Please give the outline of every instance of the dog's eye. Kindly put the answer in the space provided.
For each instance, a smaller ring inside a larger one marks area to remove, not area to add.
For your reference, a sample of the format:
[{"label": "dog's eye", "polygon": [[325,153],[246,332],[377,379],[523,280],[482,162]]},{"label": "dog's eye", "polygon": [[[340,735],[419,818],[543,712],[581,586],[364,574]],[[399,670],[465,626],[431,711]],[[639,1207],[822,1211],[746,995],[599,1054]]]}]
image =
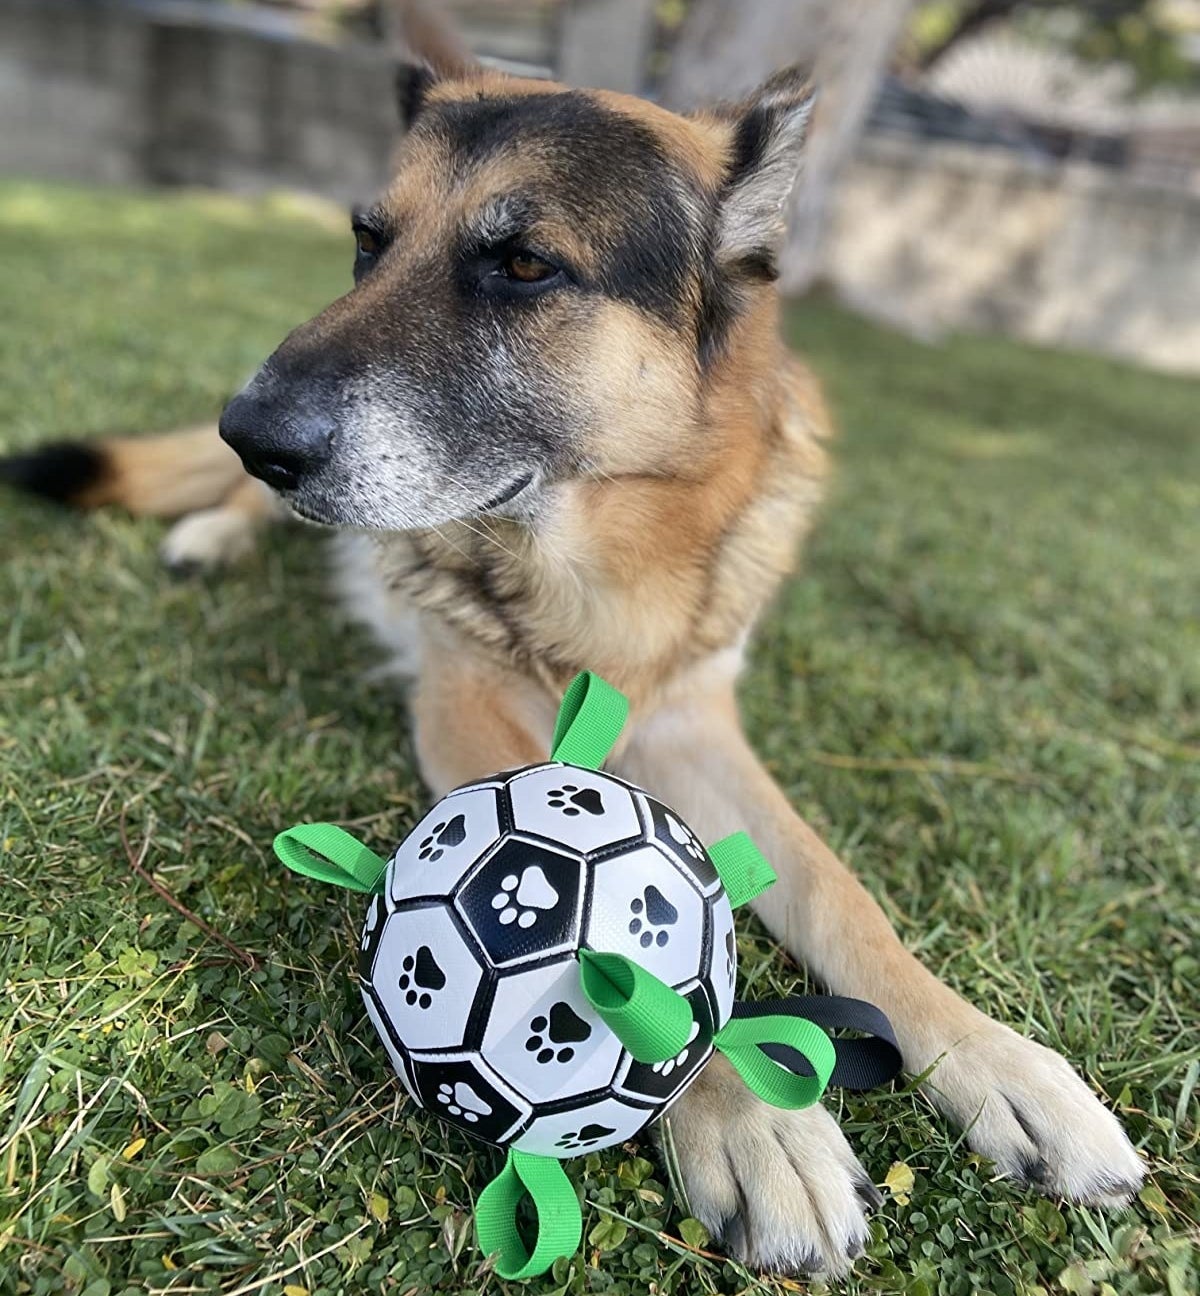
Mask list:
[{"label": "dog's eye", "polygon": [[527,284],[541,283],[553,278],[560,272],[557,267],[531,252],[524,250],[516,250],[507,255],[501,265],[501,270],[505,277]]},{"label": "dog's eye", "polygon": [[382,249],[378,236],[367,227],[360,225],[354,227],[357,252],[359,256],[370,259],[376,257]]}]

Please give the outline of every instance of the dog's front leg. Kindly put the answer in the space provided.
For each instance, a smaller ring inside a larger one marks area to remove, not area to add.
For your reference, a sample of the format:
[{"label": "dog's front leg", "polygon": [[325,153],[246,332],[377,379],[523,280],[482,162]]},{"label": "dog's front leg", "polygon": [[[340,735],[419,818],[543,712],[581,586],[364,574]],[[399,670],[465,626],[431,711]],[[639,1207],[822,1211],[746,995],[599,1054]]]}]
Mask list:
[{"label": "dog's front leg", "polygon": [[432,632],[426,625],[420,637],[420,675],[411,699],[415,742],[422,777],[432,792],[439,797],[465,782],[547,759],[557,706],[551,694],[526,676],[500,666],[490,658],[474,652],[453,635]]},{"label": "dog's front leg", "polygon": [[[795,812],[750,749],[740,729],[730,679],[696,677],[690,688],[639,721],[624,753],[619,770],[669,802],[709,841],[741,828],[749,832],[775,866],[780,881],[760,898],[756,910],[776,937],[832,990],[877,1003],[892,1018],[909,1072],[932,1070],[924,1089],[935,1104],[967,1131],[969,1145],[995,1162],[1002,1173],[1073,1200],[1112,1204],[1124,1202],[1143,1180],[1144,1168],[1117,1121],[1061,1057],[985,1016],[938,980],[904,948],[876,902]],[[744,1123],[755,1111],[746,1095],[744,1112],[726,1095],[719,1079],[684,1096],[676,1132],[687,1136],[680,1157],[706,1224],[731,1239],[742,1254],[764,1263],[785,1252],[788,1239],[763,1237],[789,1216],[789,1199],[817,1193],[803,1159],[792,1176],[743,1164]],[[775,1129],[778,1146],[791,1147],[790,1116],[754,1114],[755,1127]],[[848,1181],[841,1196],[841,1210],[849,1203]]]}]

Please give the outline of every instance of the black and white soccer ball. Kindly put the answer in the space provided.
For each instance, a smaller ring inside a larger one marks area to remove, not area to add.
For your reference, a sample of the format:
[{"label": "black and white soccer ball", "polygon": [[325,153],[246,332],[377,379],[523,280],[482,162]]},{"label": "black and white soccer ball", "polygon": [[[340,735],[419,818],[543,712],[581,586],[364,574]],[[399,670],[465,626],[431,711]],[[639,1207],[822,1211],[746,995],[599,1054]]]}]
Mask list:
[{"label": "black and white soccer ball", "polygon": [[[732,1015],[736,961],[732,912],[716,871],[698,839],[676,815],[645,792],[610,775],[560,763],[546,763],[464,786],[445,797],[403,841],[388,864],[385,891],[372,902],[362,936],[360,968],[365,1005],[404,1086],[418,1103],[486,1141],[559,1158],[630,1139],[681,1094],[712,1053],[712,1037]],[[694,1035],[676,1057],[657,1064],[637,1063],[583,996],[576,953],[580,948],[626,955],[684,995],[693,1009]]]}]

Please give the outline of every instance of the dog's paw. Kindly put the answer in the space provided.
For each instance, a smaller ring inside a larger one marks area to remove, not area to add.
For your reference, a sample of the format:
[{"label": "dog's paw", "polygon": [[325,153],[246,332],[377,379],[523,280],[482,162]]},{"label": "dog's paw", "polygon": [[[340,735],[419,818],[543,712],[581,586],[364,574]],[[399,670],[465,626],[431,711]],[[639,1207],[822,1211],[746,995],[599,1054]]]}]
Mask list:
[{"label": "dog's paw", "polygon": [[160,554],[165,565],[173,574],[182,576],[232,565],[244,558],[252,551],[257,533],[256,521],[241,511],[218,506],[189,514],[174,524],[161,543]]},{"label": "dog's paw", "polygon": [[795,1112],[771,1107],[751,1093],[723,1057],[717,1055],[666,1117],[685,1191],[693,1213],[727,1253],[751,1267],[775,1273],[844,1273],[863,1250],[869,1236],[868,1213],[882,1199],[831,1115],[819,1105]]},{"label": "dog's paw", "polygon": [[935,1106],[966,1130],[970,1147],[993,1162],[1000,1173],[1049,1195],[1089,1205],[1124,1206],[1143,1184],[1146,1168],[1118,1121],[1060,1055],[981,1015],[979,1025],[952,1045],[936,1064],[923,1087]]}]

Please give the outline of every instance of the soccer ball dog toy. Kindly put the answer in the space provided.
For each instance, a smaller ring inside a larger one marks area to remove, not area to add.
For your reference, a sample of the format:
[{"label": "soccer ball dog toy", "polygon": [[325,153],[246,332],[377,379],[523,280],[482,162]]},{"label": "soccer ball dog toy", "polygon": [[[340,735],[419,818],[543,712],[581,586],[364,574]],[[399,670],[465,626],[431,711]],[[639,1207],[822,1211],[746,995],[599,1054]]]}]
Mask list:
[{"label": "soccer ball dog toy", "polygon": [[[716,1049],[724,1053],[755,1094],[780,1107],[799,1108],[816,1102],[830,1081],[864,1089],[893,1076],[900,1063],[887,1019],[867,1004],[821,996],[735,1006],[736,951],[732,910],[772,884],[775,874],[742,832],[705,848],[675,813],[640,789],[599,770],[628,714],[625,697],[589,672],[573,680],[559,712],[550,762],[465,785],[443,798],[385,862],[333,824],[306,824],[280,834],[274,847],[281,860],[296,872],[374,895],[361,938],[360,975],[365,1006],[401,1081],[414,1101],[482,1139],[509,1148],[505,1169],[480,1195],[476,1211],[480,1243],[504,1278],[532,1277],[578,1248],[582,1224],[579,1203],[558,1159],[629,1140],[676,1101]],[[529,1251],[516,1228],[516,1206],[527,1191],[536,1207],[539,1234]],[[832,1041],[817,1022],[865,1030],[868,1039]]]}]

